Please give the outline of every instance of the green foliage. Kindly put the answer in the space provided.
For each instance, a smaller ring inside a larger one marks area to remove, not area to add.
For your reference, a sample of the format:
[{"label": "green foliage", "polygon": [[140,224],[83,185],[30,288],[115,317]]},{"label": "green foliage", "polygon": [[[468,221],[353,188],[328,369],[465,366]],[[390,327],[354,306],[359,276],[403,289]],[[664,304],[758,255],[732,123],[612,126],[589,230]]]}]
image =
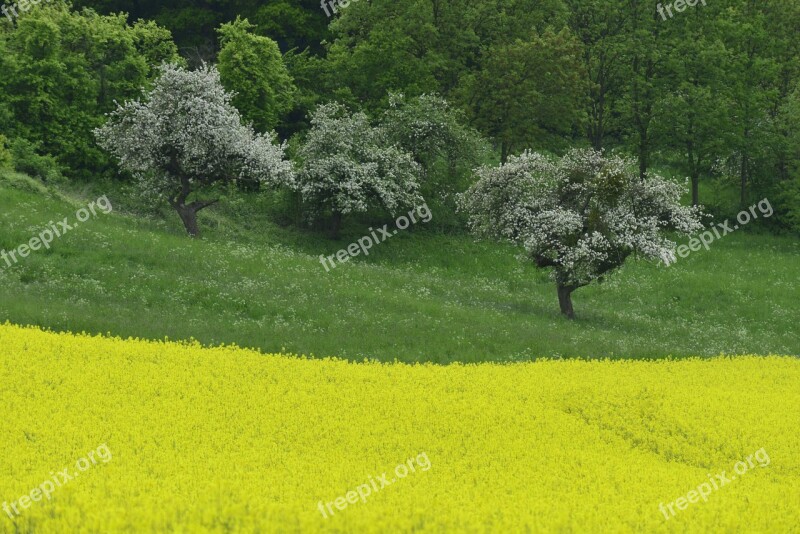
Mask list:
[{"label": "green foliage", "polygon": [[[233,1],[161,0],[74,0],[76,8],[90,7],[104,14],[128,12],[131,21],[145,19],[157,21],[159,25],[169,29],[183,52],[189,55],[198,50],[205,50],[216,41],[215,28],[240,16],[247,18],[255,24],[259,34],[270,37],[278,42],[282,50],[311,48],[315,52],[321,51],[321,42],[329,36],[327,26],[328,20],[321,11],[319,0],[239,0]],[[204,59],[213,59],[213,53]]]},{"label": "green foliage", "polygon": [[[434,75],[432,63],[414,53],[415,43],[413,37],[405,33],[403,28],[388,26],[373,32],[368,40],[337,40],[331,46],[328,57],[330,68],[335,74],[332,78],[333,83],[330,89],[344,81],[344,85],[354,98],[365,103],[372,109],[376,109],[385,104],[386,95],[391,91],[402,91],[411,95],[415,95],[438,90],[438,84]],[[366,5],[366,1],[347,7],[354,10]]]},{"label": "green foliage", "polygon": [[585,136],[595,150],[602,150],[611,139],[618,139],[622,125],[615,118],[616,107],[624,80],[621,74],[626,61],[625,44],[630,38],[629,28],[625,24],[626,16],[618,0],[564,0],[569,9],[569,26],[582,45],[583,66],[587,75],[585,107],[587,119]]},{"label": "green foliage", "polygon": [[256,129],[263,132],[273,130],[278,124],[283,115],[293,107],[295,87],[281,56],[277,43],[267,37],[259,36],[251,32],[255,27],[245,19],[237,18],[235,22],[222,25],[219,31],[221,48],[218,58],[218,68],[223,84],[227,90],[235,93],[233,101],[245,120],[252,123]]},{"label": "green foliage", "polygon": [[[698,11],[697,16],[680,18],[668,29],[675,32],[675,45],[665,59],[665,74],[672,81],[671,90],[662,95],[656,106],[654,125],[652,131],[662,146],[674,150],[679,157],[679,168],[689,176],[692,184],[692,204],[700,204],[699,185],[701,176],[708,176],[713,170],[716,156],[725,152],[733,140],[733,136],[725,133],[729,114],[726,110],[733,104],[725,90],[726,48],[709,24],[713,17],[711,10]],[[679,36],[691,37],[682,40]],[[712,201],[706,198],[704,202]]]},{"label": "green foliage", "polygon": [[[471,126],[490,138],[501,161],[528,148],[559,154],[576,145],[633,153],[643,176],[651,167],[668,164],[691,178],[695,202],[733,210],[765,196],[775,196],[775,224],[787,228],[796,166],[800,121],[787,115],[800,77],[800,3],[783,0],[728,0],[693,6],[663,20],[653,2],[607,0],[408,0],[354,1],[329,20],[316,0],[137,0],[75,0],[76,8],[92,7],[109,16],[99,16],[93,10],[71,11],[63,0],[41,3],[19,18],[19,24],[0,22],[0,132],[40,143],[42,151],[52,154],[72,177],[110,176],[112,167],[88,134],[117,101],[130,100],[152,82],[152,67],[177,55],[168,27],[192,64],[219,62],[226,87],[239,93],[235,104],[258,129],[275,129],[284,139],[309,130],[308,116],[317,105],[336,102],[379,118],[390,106],[388,95],[397,91],[411,98],[435,93],[465,112]],[[454,176],[444,158],[431,161],[425,186],[435,180],[453,184]],[[730,196],[738,197],[737,205],[728,207]],[[719,177],[720,163],[730,171]]]},{"label": "green foliage", "polygon": [[177,50],[166,31],[152,23],[127,24],[125,15],[98,16],[94,11],[73,12],[64,2],[54,2],[36,7],[20,17],[15,28],[4,27],[0,35],[4,75],[0,81],[0,91],[11,114],[8,120],[11,135],[28,139],[40,145],[43,151],[53,155],[72,176],[88,178],[108,167],[108,158],[96,147],[91,131],[103,122],[103,114],[112,110],[116,99],[121,101],[135,97],[153,76],[155,67],[163,61],[177,58]]},{"label": "green foliage", "polygon": [[566,27],[557,33],[549,29],[526,40],[518,39],[512,42],[498,44],[490,48],[482,59],[480,71],[469,77],[464,89],[475,123],[481,131],[493,137],[500,146],[502,162],[515,152],[527,148],[557,150],[566,148],[564,141],[582,121],[582,98],[585,92],[583,88],[585,76],[580,59],[580,45]]},{"label": "green foliage", "polygon": [[793,91],[788,94],[779,116],[779,126],[785,137],[785,157],[786,173],[783,179],[776,185],[776,220],[782,223],[785,227],[800,235],[800,130],[797,126],[800,122],[800,83],[799,81]]},{"label": "green foliage", "polygon": [[56,160],[51,156],[38,154],[39,149],[38,144],[29,141],[22,138],[16,138],[10,144],[11,154],[14,167],[16,171],[24,173],[41,180],[46,183],[59,183],[64,181],[61,168]]},{"label": "green foliage", "polygon": [[294,49],[309,50],[319,54],[322,50],[322,41],[329,37],[327,17],[321,16],[320,2],[316,0],[271,0],[267,2],[253,0],[247,5],[242,6],[237,13],[247,17],[257,26],[257,33],[271,38],[278,42],[282,50]]},{"label": "green foliage", "polygon": [[[309,119],[313,110],[321,103],[329,101],[333,98],[334,94],[325,94],[322,89],[331,85],[329,63],[324,59],[312,54],[308,50],[300,51],[294,49],[287,52],[284,56],[285,65],[296,86],[295,101],[295,107],[289,115],[286,121],[279,130],[289,137],[299,132],[307,131],[310,126]],[[356,107],[356,102],[351,98],[341,98],[341,91],[335,91],[339,101],[351,107]]]},{"label": "green foliage", "polygon": [[148,79],[152,80],[156,67],[165,62],[183,64],[182,60],[178,57],[176,45],[173,41],[170,31],[164,27],[157,24],[153,21],[137,20],[132,27],[126,28],[131,35],[136,50],[143,58],[147,67]]},{"label": "green foliage", "polygon": [[0,134],[0,169],[8,169],[12,168],[13,162],[12,152],[9,149],[9,141],[4,135]]},{"label": "green foliage", "polygon": [[779,186],[776,203],[779,207],[776,212],[784,226],[794,232],[800,234],[800,175],[796,175],[791,178],[782,182]]},{"label": "green foliage", "polygon": [[374,110],[385,106],[387,94],[398,91],[413,97],[425,93],[438,93],[458,105],[466,103],[455,97],[462,78],[474,70],[487,47],[516,39],[527,39],[532,31],[543,32],[547,26],[562,27],[566,19],[566,10],[562,0],[501,0],[494,2],[477,2],[466,0],[425,0],[417,1],[352,2],[330,25],[334,38],[327,48],[333,85],[324,85],[323,90],[329,94],[336,87],[344,86],[369,109]]}]

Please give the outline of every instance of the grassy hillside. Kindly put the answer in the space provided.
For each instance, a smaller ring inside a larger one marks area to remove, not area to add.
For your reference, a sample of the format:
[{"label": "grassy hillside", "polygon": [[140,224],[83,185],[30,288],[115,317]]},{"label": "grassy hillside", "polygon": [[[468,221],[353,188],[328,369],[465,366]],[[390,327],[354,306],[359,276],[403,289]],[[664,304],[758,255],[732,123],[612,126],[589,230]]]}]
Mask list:
[{"label": "grassy hillside", "polygon": [[[0,320],[66,330],[150,338],[197,339],[206,344],[236,343],[270,352],[282,351],[347,358],[434,362],[531,359],[537,357],[652,357],[730,354],[800,354],[797,308],[800,244],[797,239],[734,233],[669,268],[633,260],[604,284],[580,289],[574,296],[578,320],[572,323],[559,316],[554,286],[544,273],[518,261],[514,248],[475,241],[468,236],[437,235],[422,229],[400,234],[374,248],[369,258],[360,257],[327,273],[319,262],[319,254],[331,254],[368,232],[356,226],[338,242],[299,231],[280,229],[265,221],[248,221],[248,227],[209,211],[204,225],[210,228],[203,239],[191,241],[176,226],[112,213],[100,214],[55,241],[49,250],[37,251],[10,268],[0,262]],[[35,237],[49,221],[71,217],[92,198],[74,198],[48,190],[17,174],[0,179],[0,249],[11,250]]]}]

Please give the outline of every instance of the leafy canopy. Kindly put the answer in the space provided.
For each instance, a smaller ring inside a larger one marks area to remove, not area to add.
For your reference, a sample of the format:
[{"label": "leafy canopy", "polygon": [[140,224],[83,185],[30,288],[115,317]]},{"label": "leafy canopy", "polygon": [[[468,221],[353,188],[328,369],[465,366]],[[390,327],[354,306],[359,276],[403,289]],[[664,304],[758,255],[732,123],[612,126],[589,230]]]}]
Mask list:
[{"label": "leafy canopy", "polygon": [[218,67],[222,82],[226,89],[234,93],[233,104],[247,121],[251,122],[258,131],[269,131],[277,126],[282,116],[292,108],[296,89],[284,63],[277,43],[270,38],[257,35],[251,32],[255,27],[246,20],[237,17],[235,22],[222,25],[219,30],[221,49],[218,56]]}]

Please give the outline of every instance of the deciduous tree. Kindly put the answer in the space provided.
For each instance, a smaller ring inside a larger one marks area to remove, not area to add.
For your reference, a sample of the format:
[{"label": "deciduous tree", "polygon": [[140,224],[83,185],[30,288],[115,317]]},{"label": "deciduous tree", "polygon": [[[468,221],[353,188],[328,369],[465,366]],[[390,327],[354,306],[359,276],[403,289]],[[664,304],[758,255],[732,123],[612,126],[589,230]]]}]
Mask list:
[{"label": "deciduous tree", "polygon": [[478,181],[462,198],[462,208],[469,214],[471,229],[479,236],[508,241],[523,247],[527,257],[539,268],[551,268],[556,285],[561,312],[570,319],[574,318],[571,296],[576,289],[597,281],[621,266],[632,253],[653,260],[663,259],[676,245],[663,234],[669,230],[689,234],[701,228],[698,208],[681,206],[682,187],[653,174],[640,178],[632,161],[617,157],[607,157],[592,149],[574,149],[558,160],[533,152],[526,152],[497,167],[482,167],[477,171]]},{"label": "deciduous tree", "polygon": [[291,109],[296,89],[284,63],[277,43],[268,37],[259,36],[253,33],[254,26],[245,19],[238,18],[235,22],[222,25],[219,30],[221,49],[219,53],[217,66],[219,70],[222,82],[226,89],[234,93],[233,103],[247,122],[251,122],[257,131],[269,131],[274,129],[283,115]]},{"label": "deciduous tree", "polygon": [[141,100],[135,100],[119,106],[111,115],[107,123],[95,131],[100,145],[116,157],[121,168],[131,172],[139,179],[143,191],[156,199],[166,200],[178,213],[189,235],[198,236],[197,212],[217,202],[218,198],[199,198],[221,183],[242,180],[254,180],[271,185],[292,184],[293,174],[291,163],[283,159],[284,145],[274,144],[274,135],[257,133],[248,125],[243,125],[239,113],[231,102],[231,95],[222,86],[218,71],[211,66],[192,71],[168,64],[163,66],[152,90],[147,92]]},{"label": "deciduous tree", "polygon": [[479,130],[493,138],[500,147],[502,162],[523,145],[551,149],[563,148],[564,140],[581,121],[585,79],[580,58],[580,44],[566,28],[557,33],[548,30],[527,40],[520,39],[508,44],[499,44],[489,49],[482,61],[482,69],[464,85],[470,95],[470,106],[475,124]]}]

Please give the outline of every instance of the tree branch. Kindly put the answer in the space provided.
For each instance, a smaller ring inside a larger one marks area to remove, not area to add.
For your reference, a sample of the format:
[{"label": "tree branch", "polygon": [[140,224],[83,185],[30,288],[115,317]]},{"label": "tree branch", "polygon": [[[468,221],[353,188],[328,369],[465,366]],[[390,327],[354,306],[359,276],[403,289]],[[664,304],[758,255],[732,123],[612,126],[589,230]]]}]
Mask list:
[{"label": "tree branch", "polygon": [[221,199],[212,199],[214,200],[196,201],[193,202],[187,206],[195,211],[199,211],[216,203]]}]

